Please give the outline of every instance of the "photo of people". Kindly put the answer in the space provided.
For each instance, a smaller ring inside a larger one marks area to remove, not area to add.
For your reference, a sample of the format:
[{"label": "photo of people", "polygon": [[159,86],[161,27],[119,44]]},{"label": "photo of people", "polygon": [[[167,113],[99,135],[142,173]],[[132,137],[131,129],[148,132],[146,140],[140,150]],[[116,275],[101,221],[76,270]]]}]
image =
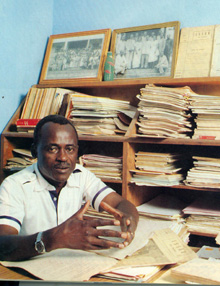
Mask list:
[{"label": "photo of people", "polygon": [[132,31],[120,33],[117,34],[115,46],[115,78],[141,78],[148,77],[169,76],[171,75],[172,63],[173,50],[175,34],[175,27],[163,27],[165,28],[160,28],[136,31]]},{"label": "photo of people", "polygon": [[98,72],[104,39],[104,35],[96,35],[91,37],[87,36],[78,38],[68,38],[60,40],[61,39],[55,39],[52,45],[50,57],[47,70],[46,79],[61,79],[93,77],[96,77]]}]

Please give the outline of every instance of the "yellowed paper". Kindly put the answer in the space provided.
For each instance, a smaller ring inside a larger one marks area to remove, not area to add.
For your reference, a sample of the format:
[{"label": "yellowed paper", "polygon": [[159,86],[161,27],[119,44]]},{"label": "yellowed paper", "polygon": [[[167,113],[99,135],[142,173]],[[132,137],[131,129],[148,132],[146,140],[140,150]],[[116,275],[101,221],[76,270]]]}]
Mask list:
[{"label": "yellowed paper", "polygon": [[[123,249],[111,248],[112,249],[100,250],[96,250],[95,253],[114,258],[121,259],[131,255],[143,247],[147,244],[149,238],[153,232],[154,231],[160,229],[167,228],[172,226],[172,222],[171,221],[161,220],[160,219],[140,218],[139,221],[138,226],[136,230],[134,239],[133,240],[130,245],[129,245]],[[115,240],[120,240],[120,238],[115,238]],[[118,227],[114,227],[115,230]]]},{"label": "yellowed paper", "polygon": [[215,32],[213,46],[213,50],[212,61],[210,75],[212,77],[216,76],[220,76],[220,25],[216,25],[215,28]]},{"label": "yellowed paper", "polygon": [[180,38],[178,57],[176,67],[174,78],[200,77],[208,77],[210,74],[210,70],[212,57],[213,43],[215,25],[210,25],[212,26],[207,26],[187,28],[182,28]]},{"label": "yellowed paper", "polygon": [[218,285],[219,285],[220,281],[220,264],[219,262],[207,260],[199,258],[197,258],[180,265],[170,271],[173,276],[183,280],[184,281],[189,281],[197,283],[213,285],[213,284]]},{"label": "yellowed paper", "polygon": [[17,262],[1,262],[1,264],[7,267],[17,267],[22,268],[39,278],[49,281],[83,281],[87,280],[92,276],[104,270],[113,266],[117,261],[112,258],[100,256],[99,255],[80,250],[60,249],[35,257],[29,260]]},{"label": "yellowed paper", "polygon": [[167,228],[168,229],[163,229],[156,231],[155,232],[152,238],[152,239],[160,250],[164,253],[164,255],[170,259],[171,261],[175,261],[177,263],[182,263],[190,260],[194,258],[197,258],[197,254],[185,243],[182,240],[179,236],[174,233],[171,229]]},{"label": "yellowed paper", "polygon": [[185,262],[192,259],[197,257],[196,253],[188,246],[183,242],[181,238],[170,229],[162,229],[155,232],[153,236],[149,240],[148,244],[138,251],[131,256],[124,259],[119,262],[113,266],[113,269],[124,268],[134,266],[152,266],[167,265]]},{"label": "yellowed paper", "polygon": [[219,246],[220,244],[220,232],[219,232],[215,239],[216,242]]}]

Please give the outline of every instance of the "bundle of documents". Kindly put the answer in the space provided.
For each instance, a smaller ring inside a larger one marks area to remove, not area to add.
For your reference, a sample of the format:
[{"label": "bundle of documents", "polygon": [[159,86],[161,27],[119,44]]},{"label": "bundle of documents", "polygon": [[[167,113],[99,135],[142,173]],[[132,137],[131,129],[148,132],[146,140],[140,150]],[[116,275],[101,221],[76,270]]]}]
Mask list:
[{"label": "bundle of documents", "polygon": [[123,179],[122,178],[122,157],[114,157],[95,154],[85,154],[79,157],[79,163],[88,169],[92,172],[98,177],[102,179],[119,180]]},{"label": "bundle of documents", "polygon": [[189,87],[175,88],[162,87],[158,87],[154,85],[146,85],[144,89],[143,87],[137,97],[139,100],[138,106],[139,116],[137,124],[138,128],[138,136],[164,138],[170,137],[175,138],[186,138],[190,136],[193,128],[192,123],[192,117],[189,111],[188,105],[189,105],[188,97],[192,92]]},{"label": "bundle of documents", "polygon": [[18,149],[13,149],[14,157],[8,159],[5,167],[3,168],[6,170],[14,171],[18,171],[28,166],[33,164],[34,163],[38,160],[33,158],[30,150],[26,149],[20,149],[16,148]]},{"label": "bundle of documents", "polygon": [[220,139],[220,98],[219,96],[209,95],[204,95],[194,94],[190,96],[190,106],[189,106],[192,111],[193,115],[194,113],[196,117],[195,119],[196,127],[192,138],[195,139]]},{"label": "bundle of documents", "polygon": [[220,199],[216,197],[206,197],[206,196],[198,198],[188,206],[187,207],[183,209],[183,213],[190,216],[186,218],[186,226],[189,232],[199,234],[211,236],[217,236],[220,231],[220,212],[219,207],[220,203]]},{"label": "bundle of documents", "polygon": [[162,193],[151,200],[137,207],[137,209],[140,215],[145,216],[156,217],[161,219],[174,220],[178,220],[183,217],[183,213],[182,211],[186,206],[187,204],[176,196],[171,195],[164,193]]},{"label": "bundle of documents", "polygon": [[144,152],[140,151],[135,154],[135,164],[136,170],[129,170],[132,174],[131,182],[137,185],[146,186],[169,186],[178,185],[182,182],[183,178],[181,163],[182,157],[178,154],[165,153],[151,152]]},{"label": "bundle of documents", "polygon": [[66,117],[70,119],[74,124],[79,134],[90,135],[106,135],[125,134],[127,130],[131,120],[133,118],[136,111],[136,108],[130,105],[129,101],[117,100],[108,98],[92,96],[80,93],[72,92],[70,95],[70,102],[66,113]]},{"label": "bundle of documents", "polygon": [[[134,238],[128,246],[122,249],[113,248],[102,250],[85,251],[81,250],[59,249],[32,258],[26,261],[1,261],[0,263],[7,267],[18,267],[24,269],[38,278],[48,281],[60,281],[64,282],[79,281],[85,281],[98,274],[102,277],[121,281],[140,282],[149,281],[163,266],[188,261],[196,256],[179,235],[181,228],[176,226],[184,227],[182,223],[177,223],[177,221],[162,220],[153,218],[146,218],[140,217]],[[93,215],[100,218],[105,218],[108,213],[99,213],[93,210]],[[120,230],[120,226],[107,226],[107,228]],[[113,238],[117,241],[122,238]],[[106,229],[106,226],[101,227]]]},{"label": "bundle of documents", "polygon": [[107,271],[103,272],[97,276],[99,277],[108,278],[123,281],[150,282],[150,279],[166,265],[170,265],[178,263],[183,263],[197,257],[195,253],[187,246],[180,237],[169,228],[166,228],[153,231],[151,236],[147,244],[142,248],[130,256],[125,258],[121,260],[111,268]]},{"label": "bundle of documents", "polygon": [[171,272],[172,276],[181,280],[184,281],[189,282],[186,284],[192,284],[205,285],[203,284],[212,285],[219,285],[220,283],[220,265],[219,261],[215,260],[208,260],[200,258],[195,258],[191,260],[172,269]]},{"label": "bundle of documents", "polygon": [[193,165],[194,165],[187,173],[186,179],[184,181],[185,185],[191,186],[191,187],[212,188],[220,188],[220,158],[204,157],[197,156],[193,156]]},{"label": "bundle of documents", "polygon": [[149,280],[155,276],[163,267],[161,266],[139,266],[135,267],[129,267],[116,269],[112,269],[108,271],[98,274],[97,277],[106,279],[115,280],[123,282],[140,282],[138,283],[145,282],[149,282]]}]

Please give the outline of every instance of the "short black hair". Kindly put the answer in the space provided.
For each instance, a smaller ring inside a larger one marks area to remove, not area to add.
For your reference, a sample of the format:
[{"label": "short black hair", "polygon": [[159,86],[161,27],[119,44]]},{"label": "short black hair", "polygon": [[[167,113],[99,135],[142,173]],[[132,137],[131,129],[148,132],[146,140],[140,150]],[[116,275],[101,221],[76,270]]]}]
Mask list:
[{"label": "short black hair", "polygon": [[77,137],[77,142],[78,140],[78,134],[75,127],[72,122],[65,117],[61,115],[57,115],[58,114],[54,115],[49,115],[41,119],[37,124],[34,130],[34,133],[33,144],[36,148],[41,138],[41,132],[43,125],[44,125],[48,122],[51,122],[56,123],[61,125],[65,125],[68,124],[72,126],[75,133]]}]

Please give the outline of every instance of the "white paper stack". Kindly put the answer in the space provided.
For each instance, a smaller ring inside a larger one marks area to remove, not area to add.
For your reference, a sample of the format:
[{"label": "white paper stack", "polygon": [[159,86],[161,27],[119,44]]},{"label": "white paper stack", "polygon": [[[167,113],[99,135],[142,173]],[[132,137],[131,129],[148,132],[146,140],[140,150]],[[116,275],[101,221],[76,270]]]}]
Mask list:
[{"label": "white paper stack", "polygon": [[210,236],[217,236],[220,231],[220,212],[219,207],[220,203],[220,199],[215,196],[212,197],[208,196],[210,197],[203,196],[205,197],[200,197],[195,199],[190,205],[183,209],[183,213],[186,215],[190,215],[186,218],[186,226],[189,232],[197,234],[205,235]]},{"label": "white paper stack", "polygon": [[98,177],[102,179],[119,180],[123,179],[122,178],[122,157],[113,157],[95,154],[85,154],[78,158],[80,159],[79,160],[80,164],[87,168],[88,169],[92,172]]},{"label": "white paper stack", "polygon": [[193,139],[220,139],[220,98],[219,96],[209,95],[204,95],[194,94],[190,96],[190,106],[189,106],[192,111],[192,112],[196,117],[195,121],[196,125],[196,127],[194,131]]},{"label": "white paper stack", "polygon": [[30,150],[28,149],[22,149],[16,148],[14,149],[13,150],[13,155],[15,156],[8,159],[7,158],[7,162],[4,168],[5,170],[9,170],[12,171],[12,172],[21,170],[30,165],[37,162],[37,159],[33,158]]},{"label": "white paper stack", "polygon": [[180,184],[184,178],[182,173],[181,160],[181,156],[177,154],[166,153],[150,152],[144,152],[140,151],[135,154],[135,164],[136,170],[130,170],[132,174],[131,182],[141,186],[171,186]]},{"label": "white paper stack", "polygon": [[186,207],[187,203],[181,200],[176,196],[174,196],[164,193],[162,193],[151,200],[137,207],[137,209],[140,215],[153,217],[170,220],[177,220],[183,217],[183,213],[182,210]]},{"label": "white paper stack", "polygon": [[172,137],[173,138],[186,138],[190,136],[192,132],[193,125],[192,124],[192,118],[189,112],[189,108],[188,107],[189,103],[188,98],[192,92],[189,87],[178,88],[158,87],[154,85],[146,85],[144,89],[143,87],[137,97],[139,100],[138,106],[139,116],[137,124],[138,126],[138,136],[162,138]]},{"label": "white paper stack", "polygon": [[191,187],[212,188],[220,188],[220,158],[202,157],[197,156],[193,156],[193,165],[194,165],[187,173],[186,179],[184,181],[185,185],[191,186]]},{"label": "white paper stack", "polygon": [[[82,94],[78,93],[74,93],[69,96],[71,96],[70,111],[68,117],[74,124],[79,134],[88,135],[114,135],[120,133],[124,134],[127,130],[128,126],[123,120],[124,117],[131,120],[134,116],[136,111],[136,107],[130,105],[129,101],[117,100],[109,98],[99,97]],[[122,114],[125,116],[120,116]]]}]

